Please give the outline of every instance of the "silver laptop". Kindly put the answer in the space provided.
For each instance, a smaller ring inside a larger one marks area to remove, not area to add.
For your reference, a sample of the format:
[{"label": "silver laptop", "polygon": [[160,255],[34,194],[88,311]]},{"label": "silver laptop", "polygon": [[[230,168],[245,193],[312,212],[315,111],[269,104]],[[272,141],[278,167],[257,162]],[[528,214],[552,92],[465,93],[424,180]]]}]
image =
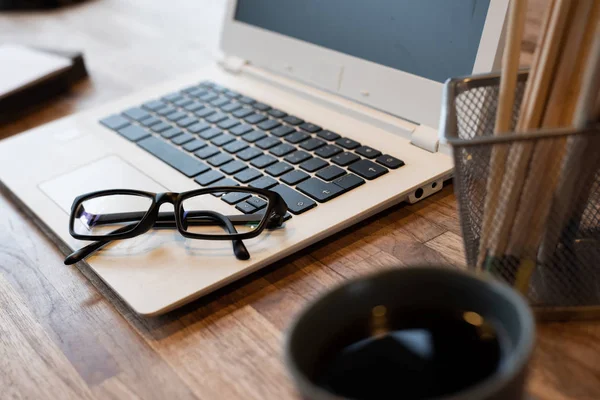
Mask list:
[{"label": "silver laptop", "polygon": [[[67,253],[87,244],[71,237],[67,226],[74,197],[94,190],[124,188],[160,192],[178,192],[226,184],[240,184],[269,189],[282,194],[292,216],[282,229],[271,230],[244,242],[252,258],[244,261],[233,256],[231,242],[184,239],[176,230],[156,230],[135,238],[116,242],[86,259],[91,269],[139,315],[158,315],[182,305],[276,261],[399,202],[416,202],[440,190],[453,171],[449,149],[439,143],[437,131],[443,82],[449,77],[490,71],[498,64],[508,0],[438,1],[383,0],[375,2],[336,0],[241,0],[228,2],[221,40],[222,59],[191,74],[82,113],[67,117],[0,142],[0,179],[4,188]],[[231,204],[231,214],[243,212]],[[352,185],[342,184],[350,178]]]}]

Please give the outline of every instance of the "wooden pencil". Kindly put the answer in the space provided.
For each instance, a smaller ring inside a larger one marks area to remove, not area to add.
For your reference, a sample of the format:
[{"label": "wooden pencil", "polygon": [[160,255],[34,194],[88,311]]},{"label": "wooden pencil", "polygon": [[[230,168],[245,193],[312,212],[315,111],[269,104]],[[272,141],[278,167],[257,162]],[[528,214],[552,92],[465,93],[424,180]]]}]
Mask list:
[{"label": "wooden pencil", "polygon": [[[520,48],[526,20],[527,0],[512,0],[510,4],[507,38],[503,55],[502,68],[494,133],[498,135],[508,134],[512,128],[511,124],[515,99],[515,94],[520,58]],[[489,167],[489,173],[486,188],[486,194],[479,250],[479,260],[476,265],[482,266],[488,244],[488,238],[493,216],[492,212],[496,207],[501,184],[501,179],[507,154],[507,146],[495,146],[492,150]]]}]

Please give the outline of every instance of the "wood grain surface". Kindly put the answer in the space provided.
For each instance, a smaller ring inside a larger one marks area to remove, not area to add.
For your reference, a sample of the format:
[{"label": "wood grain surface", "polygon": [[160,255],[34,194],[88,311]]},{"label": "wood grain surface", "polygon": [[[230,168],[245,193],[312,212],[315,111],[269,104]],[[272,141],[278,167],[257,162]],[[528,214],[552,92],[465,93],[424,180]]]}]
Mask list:
[{"label": "wood grain surface", "polygon": [[[0,398],[21,399],[165,399],[274,399],[297,397],[282,364],[282,338],[294,315],[311,299],[345,279],[389,267],[423,263],[463,264],[464,259],[455,198],[451,185],[434,196],[414,205],[394,207],[333,237],[163,317],[149,319],[136,316],[84,267],[64,267],[62,253],[4,196],[0,195]],[[0,127],[1,139],[68,114],[97,105],[207,63],[215,56],[224,3],[220,0],[179,0],[175,2],[141,0],[96,0],[58,11],[0,14],[0,41],[84,51],[91,77],[70,92]],[[539,399],[600,399],[600,322],[540,323],[529,385],[530,393]],[[523,45],[523,65],[530,62],[546,0],[529,0],[528,20]]]}]

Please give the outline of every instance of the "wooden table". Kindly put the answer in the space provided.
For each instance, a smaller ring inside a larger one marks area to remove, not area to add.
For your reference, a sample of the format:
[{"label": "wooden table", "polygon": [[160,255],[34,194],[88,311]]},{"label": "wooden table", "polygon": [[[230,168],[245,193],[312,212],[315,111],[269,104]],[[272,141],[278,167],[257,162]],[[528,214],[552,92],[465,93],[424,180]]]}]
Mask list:
[{"label": "wooden table", "polygon": [[[0,398],[119,399],[123,398],[280,399],[296,396],[282,364],[281,342],[287,325],[305,303],[344,279],[395,265],[403,266],[418,263],[463,263],[462,243],[452,186],[434,196],[412,206],[400,205],[312,247],[168,315],[150,320],[136,316],[84,267],[64,267],[62,254],[7,198],[0,195]],[[0,129],[1,138],[109,100],[204,64],[214,55],[223,7],[221,0],[180,0],[168,3],[158,0],[97,0],[60,11],[41,13],[0,14],[0,41],[84,50],[91,78],[66,95]],[[539,399],[600,399],[600,321],[540,325],[529,389]],[[525,64],[530,60],[545,0],[532,0],[524,49]]]}]

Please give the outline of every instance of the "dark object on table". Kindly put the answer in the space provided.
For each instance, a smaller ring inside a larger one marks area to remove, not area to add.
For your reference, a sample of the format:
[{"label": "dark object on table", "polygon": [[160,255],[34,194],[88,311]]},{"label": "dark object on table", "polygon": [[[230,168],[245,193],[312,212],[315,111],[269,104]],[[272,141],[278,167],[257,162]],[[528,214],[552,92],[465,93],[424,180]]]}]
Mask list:
[{"label": "dark object on table", "polygon": [[0,122],[5,122],[16,117],[42,103],[56,96],[69,90],[74,84],[88,76],[83,57],[81,52],[42,49],[38,48],[36,50],[48,53],[68,59],[70,59],[71,66],[63,71],[48,77],[30,86],[26,86],[4,97],[0,96]]},{"label": "dark object on table", "polygon": [[0,10],[26,10],[45,9],[49,9],[56,8],[82,2],[83,0],[0,0]]}]

